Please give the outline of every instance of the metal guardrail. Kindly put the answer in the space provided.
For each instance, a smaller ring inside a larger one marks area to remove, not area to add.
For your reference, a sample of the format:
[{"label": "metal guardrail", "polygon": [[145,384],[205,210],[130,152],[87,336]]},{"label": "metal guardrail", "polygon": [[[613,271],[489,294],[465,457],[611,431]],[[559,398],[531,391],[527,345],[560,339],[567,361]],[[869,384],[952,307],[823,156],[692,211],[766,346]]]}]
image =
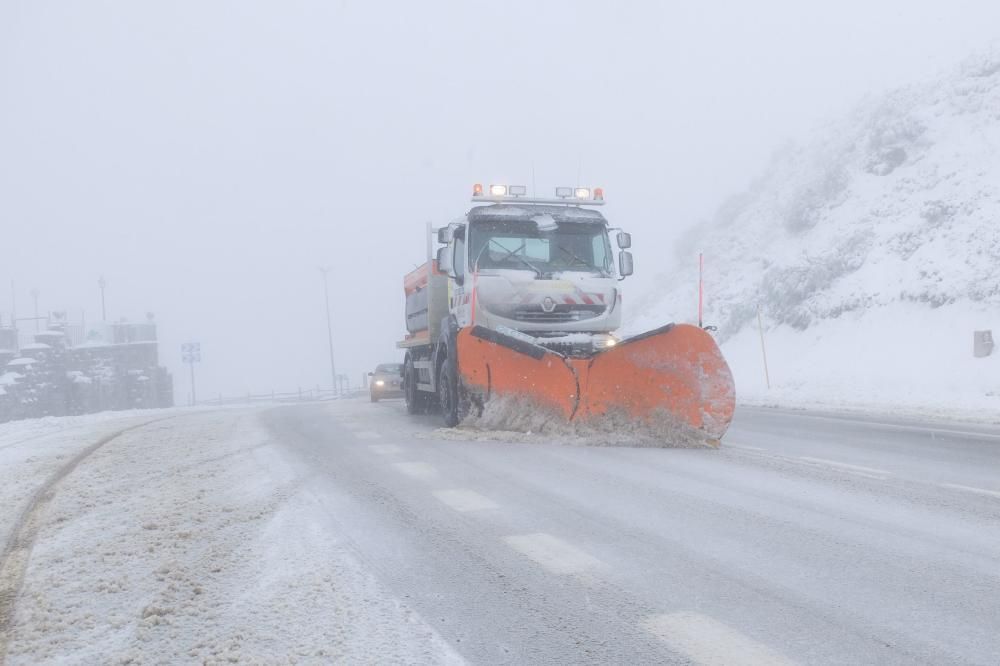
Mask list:
[{"label": "metal guardrail", "polygon": [[335,393],[331,389],[302,389],[288,392],[252,393],[236,396],[227,396],[221,395],[211,398],[200,399],[195,403],[199,406],[214,406],[260,404],[269,403],[289,403],[310,402],[362,397],[367,395],[367,389],[356,389]]}]

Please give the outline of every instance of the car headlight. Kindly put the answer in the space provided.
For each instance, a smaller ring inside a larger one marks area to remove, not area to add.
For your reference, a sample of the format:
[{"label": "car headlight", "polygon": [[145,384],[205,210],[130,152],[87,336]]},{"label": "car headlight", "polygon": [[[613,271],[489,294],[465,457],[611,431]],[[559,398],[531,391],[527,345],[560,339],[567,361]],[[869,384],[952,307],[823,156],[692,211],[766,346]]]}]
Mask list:
[{"label": "car headlight", "polygon": [[376,380],[375,383],[375,385],[380,387],[385,385],[383,384],[385,384],[384,380]]}]

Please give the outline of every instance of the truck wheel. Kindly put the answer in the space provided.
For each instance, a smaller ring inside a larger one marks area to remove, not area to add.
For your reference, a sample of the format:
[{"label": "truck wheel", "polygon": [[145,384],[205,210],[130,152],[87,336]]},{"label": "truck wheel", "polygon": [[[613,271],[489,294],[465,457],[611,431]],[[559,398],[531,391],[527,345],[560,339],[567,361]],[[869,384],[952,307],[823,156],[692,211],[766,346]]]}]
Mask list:
[{"label": "truck wheel", "polygon": [[456,427],[464,417],[463,402],[460,392],[457,372],[453,369],[451,361],[446,359],[441,366],[438,383],[439,389],[439,400],[444,422],[447,427]]},{"label": "truck wheel", "polygon": [[411,361],[407,360],[404,369],[404,396],[407,412],[412,415],[421,414],[426,412],[427,399],[425,395],[421,393],[417,387],[417,380],[416,371]]}]

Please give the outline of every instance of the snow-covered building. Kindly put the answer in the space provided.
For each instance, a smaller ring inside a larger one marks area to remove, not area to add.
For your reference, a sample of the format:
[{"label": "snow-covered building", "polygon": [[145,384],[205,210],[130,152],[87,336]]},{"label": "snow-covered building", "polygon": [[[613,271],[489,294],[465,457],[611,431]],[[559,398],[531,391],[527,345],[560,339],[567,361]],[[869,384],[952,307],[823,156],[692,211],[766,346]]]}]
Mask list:
[{"label": "snow-covered building", "polygon": [[[0,422],[14,419],[88,413],[107,410],[164,407],[173,405],[172,377],[169,372],[159,365],[155,323],[146,322],[136,325],[121,323],[112,326],[107,340],[93,340],[73,346],[65,332],[57,327],[36,333],[33,341],[18,348],[0,349]],[[16,345],[16,335],[12,334],[9,339]],[[0,336],[0,344],[6,339]]]}]

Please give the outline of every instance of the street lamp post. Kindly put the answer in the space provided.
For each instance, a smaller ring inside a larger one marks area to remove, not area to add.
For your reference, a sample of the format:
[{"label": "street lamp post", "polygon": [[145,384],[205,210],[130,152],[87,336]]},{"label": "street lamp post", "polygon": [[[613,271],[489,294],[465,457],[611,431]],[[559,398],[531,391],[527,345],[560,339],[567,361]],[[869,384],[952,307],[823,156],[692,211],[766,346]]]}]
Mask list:
[{"label": "street lamp post", "polygon": [[197,403],[195,381],[194,364],[201,361],[200,347],[200,343],[196,342],[189,342],[181,345],[182,357],[182,361],[189,364],[190,368],[191,404],[194,407]]},{"label": "street lamp post", "polygon": [[326,316],[328,332],[328,340],[330,363],[331,385],[334,395],[338,394],[337,387],[337,377],[335,369],[334,350],[332,336],[332,324],[330,308],[328,282],[328,274],[331,267],[319,267],[323,277]]},{"label": "street lamp post", "polygon": [[33,299],[34,305],[34,314],[36,334],[39,330],[39,316],[38,305],[39,291],[37,288],[33,288],[30,293]]},{"label": "street lamp post", "polygon": [[98,281],[98,285],[101,291],[102,313],[102,322],[106,322],[105,290],[107,282],[102,274]]}]

